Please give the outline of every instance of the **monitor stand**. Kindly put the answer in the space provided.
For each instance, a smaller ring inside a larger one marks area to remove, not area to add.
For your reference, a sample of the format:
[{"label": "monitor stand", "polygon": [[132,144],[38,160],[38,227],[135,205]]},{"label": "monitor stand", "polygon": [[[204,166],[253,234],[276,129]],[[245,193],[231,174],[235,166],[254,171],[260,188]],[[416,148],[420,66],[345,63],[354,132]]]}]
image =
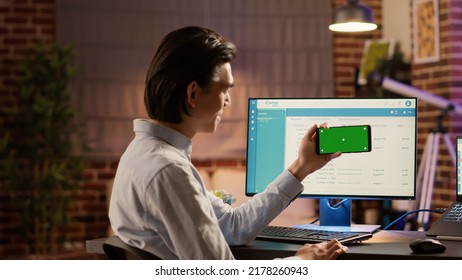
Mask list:
[{"label": "monitor stand", "polygon": [[380,227],[380,225],[351,224],[351,199],[346,199],[337,207],[331,206],[330,199],[324,198],[320,200],[320,217],[319,224],[309,224],[297,225],[296,227],[312,229],[323,230],[335,231],[348,232],[364,232],[373,233],[377,231]]}]

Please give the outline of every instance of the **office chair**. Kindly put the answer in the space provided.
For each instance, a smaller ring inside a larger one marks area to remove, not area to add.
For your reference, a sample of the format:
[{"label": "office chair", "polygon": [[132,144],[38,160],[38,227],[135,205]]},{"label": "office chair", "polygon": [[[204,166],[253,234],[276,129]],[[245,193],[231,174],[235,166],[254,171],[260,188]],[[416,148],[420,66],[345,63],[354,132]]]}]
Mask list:
[{"label": "office chair", "polygon": [[131,246],[123,242],[118,236],[114,235],[105,240],[103,244],[103,249],[106,256],[109,260],[162,260],[158,256],[141,249]]}]

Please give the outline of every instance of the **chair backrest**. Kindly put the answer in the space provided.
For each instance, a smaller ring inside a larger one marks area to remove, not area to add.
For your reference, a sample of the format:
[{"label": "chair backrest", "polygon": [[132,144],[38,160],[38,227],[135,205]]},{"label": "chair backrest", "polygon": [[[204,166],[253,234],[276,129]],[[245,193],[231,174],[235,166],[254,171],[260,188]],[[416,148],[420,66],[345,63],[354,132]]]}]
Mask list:
[{"label": "chair backrest", "polygon": [[106,256],[109,260],[160,260],[162,259],[153,254],[144,250],[131,246],[123,242],[119,237],[114,235],[105,240],[103,244],[103,249]]}]

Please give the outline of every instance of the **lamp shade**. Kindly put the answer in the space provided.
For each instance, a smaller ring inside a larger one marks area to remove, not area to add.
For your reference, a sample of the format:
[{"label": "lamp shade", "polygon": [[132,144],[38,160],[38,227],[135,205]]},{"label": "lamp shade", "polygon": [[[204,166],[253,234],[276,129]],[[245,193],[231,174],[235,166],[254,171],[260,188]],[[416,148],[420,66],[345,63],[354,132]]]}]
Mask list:
[{"label": "lamp shade", "polygon": [[349,0],[347,4],[338,8],[335,12],[333,22],[329,27],[330,31],[343,32],[360,32],[371,31],[377,29],[377,26],[374,22],[373,16],[372,9],[366,6],[359,4],[357,0]]}]

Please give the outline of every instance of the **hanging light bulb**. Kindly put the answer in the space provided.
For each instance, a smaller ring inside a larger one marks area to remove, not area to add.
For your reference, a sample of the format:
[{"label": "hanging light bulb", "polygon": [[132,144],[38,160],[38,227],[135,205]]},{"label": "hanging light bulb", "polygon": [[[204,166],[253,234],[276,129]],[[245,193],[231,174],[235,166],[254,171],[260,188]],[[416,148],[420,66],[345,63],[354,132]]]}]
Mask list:
[{"label": "hanging light bulb", "polygon": [[374,23],[372,9],[368,7],[358,3],[358,0],[348,0],[347,4],[342,6],[335,11],[333,23],[329,26],[330,31],[341,32],[360,32],[371,31],[377,29],[377,24]]}]

